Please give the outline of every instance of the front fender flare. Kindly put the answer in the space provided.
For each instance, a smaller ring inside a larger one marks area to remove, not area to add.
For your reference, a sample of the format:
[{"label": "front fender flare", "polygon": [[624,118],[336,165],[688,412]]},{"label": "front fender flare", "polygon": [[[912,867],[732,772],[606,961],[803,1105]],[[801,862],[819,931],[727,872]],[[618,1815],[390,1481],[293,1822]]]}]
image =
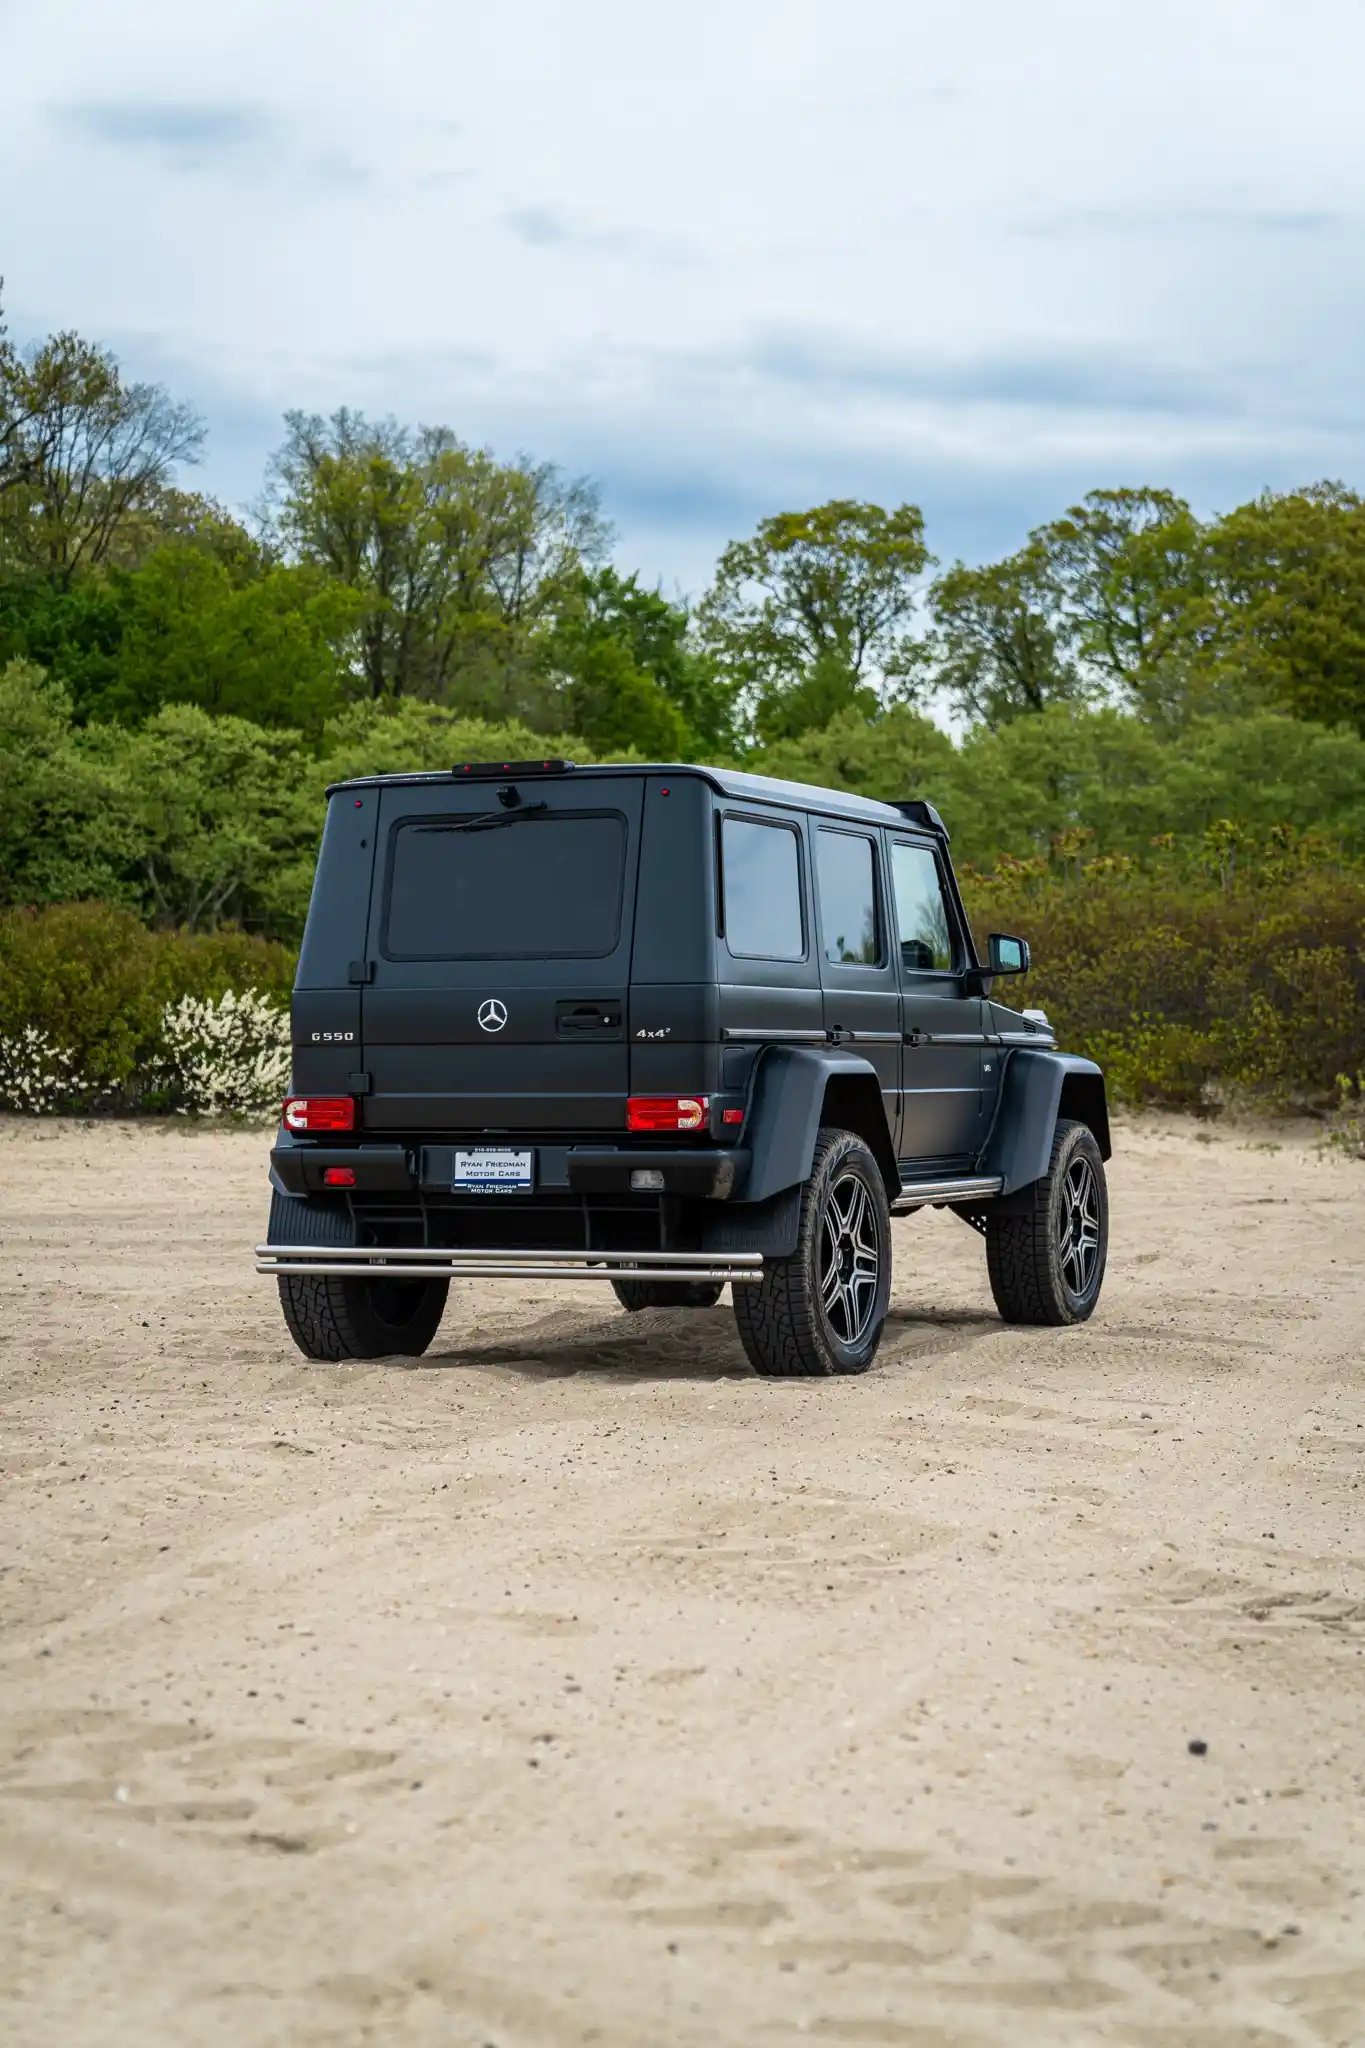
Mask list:
[{"label": "front fender flare", "polygon": [[1003,1196],[1038,1180],[1047,1172],[1058,1116],[1072,1117],[1092,1128],[1103,1159],[1112,1155],[1103,1072],[1093,1061],[1038,1048],[1013,1049],[1006,1060],[993,1128],[980,1162],[980,1172],[1001,1177]]}]

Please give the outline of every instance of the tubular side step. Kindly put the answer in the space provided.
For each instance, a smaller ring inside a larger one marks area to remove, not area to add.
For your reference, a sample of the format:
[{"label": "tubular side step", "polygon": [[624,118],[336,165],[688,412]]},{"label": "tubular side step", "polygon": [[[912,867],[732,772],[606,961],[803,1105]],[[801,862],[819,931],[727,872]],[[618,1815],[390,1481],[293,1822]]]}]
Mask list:
[{"label": "tubular side step", "polygon": [[449,1278],[453,1277],[609,1280],[617,1278],[744,1283],[761,1282],[762,1254],[750,1253],[555,1251],[423,1247],[256,1246],[256,1273],[293,1276]]},{"label": "tubular side step", "polygon": [[894,1213],[922,1206],[992,1198],[1000,1195],[1003,1183],[1000,1177],[975,1177],[969,1178],[903,1183],[899,1195],[891,1205]]}]

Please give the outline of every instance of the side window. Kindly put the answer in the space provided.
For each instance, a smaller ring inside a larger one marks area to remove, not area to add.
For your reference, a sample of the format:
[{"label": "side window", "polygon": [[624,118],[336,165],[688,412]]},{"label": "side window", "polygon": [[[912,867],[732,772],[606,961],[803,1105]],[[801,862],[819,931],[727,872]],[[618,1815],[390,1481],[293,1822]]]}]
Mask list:
[{"label": "side window", "polygon": [[880,965],[882,950],[878,924],[873,841],[863,836],[821,828],[816,835],[821,928],[826,959],[837,964]]},{"label": "side window", "polygon": [[909,971],[951,971],[958,965],[952,923],[935,854],[928,848],[895,842],[892,849],[893,880],[899,944],[903,966]]},{"label": "side window", "polygon": [[794,827],[727,817],[722,822],[721,847],[723,919],[727,946],[733,955],[800,961],[805,955],[800,879],[799,840]]}]

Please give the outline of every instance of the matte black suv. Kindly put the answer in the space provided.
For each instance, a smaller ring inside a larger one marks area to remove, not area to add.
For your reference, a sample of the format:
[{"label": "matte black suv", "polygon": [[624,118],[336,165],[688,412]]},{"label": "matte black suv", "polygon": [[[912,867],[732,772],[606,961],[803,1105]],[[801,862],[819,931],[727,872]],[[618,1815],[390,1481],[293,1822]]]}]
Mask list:
[{"label": "matte black suv", "polygon": [[1007,1320],[1066,1325],[1091,1315],[1106,1260],[1108,1124],[1103,1076],[1092,1062],[1058,1054],[1046,1017],[994,1001],[993,984],[1029,967],[1026,942],[996,934],[979,962],[950,864],[946,830],[929,803],[890,804],[740,773],[692,767],[587,767],[550,760],[365,778],[333,786],[293,1001],[293,1090],[271,1158],[272,1204],[257,1271],[277,1274],[285,1320],[305,1355],[328,1359],[423,1353],[438,1328],[451,1276],[607,1279],[625,1309],[713,1305],[728,1281],[746,1354],[766,1374],[854,1373],[871,1364],[888,1310],[892,1214],[947,1205],[985,1237],[992,1293]]}]

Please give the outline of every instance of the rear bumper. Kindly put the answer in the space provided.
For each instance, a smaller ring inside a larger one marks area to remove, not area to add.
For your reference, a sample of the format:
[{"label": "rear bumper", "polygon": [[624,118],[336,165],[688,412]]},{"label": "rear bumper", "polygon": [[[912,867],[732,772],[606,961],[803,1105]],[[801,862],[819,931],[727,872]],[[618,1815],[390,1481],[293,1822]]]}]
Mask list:
[{"label": "rear bumper", "polygon": [[[741,1146],[648,1147],[547,1144],[530,1135],[498,1136],[496,1143],[528,1145],[538,1153],[536,1192],[587,1195],[632,1195],[631,1174],[644,1169],[663,1175],[661,1188],[656,1182],[649,1192],[723,1201],[731,1195],[749,1166],[749,1150]],[[285,1136],[270,1152],[272,1177],[282,1192],[295,1195],[324,1194],[323,1172],[328,1168],[346,1167],[354,1173],[354,1193],[421,1192],[450,1195],[456,1147],[447,1143],[406,1146],[400,1143],[302,1144]],[[511,1195],[498,1198],[510,1205],[518,1199]]]},{"label": "rear bumper", "polygon": [[441,1279],[464,1277],[517,1279],[664,1280],[676,1282],[755,1283],[762,1280],[762,1256],[755,1253],[544,1251],[519,1249],[371,1248],[257,1245],[255,1270],[261,1274],[363,1278]]}]

